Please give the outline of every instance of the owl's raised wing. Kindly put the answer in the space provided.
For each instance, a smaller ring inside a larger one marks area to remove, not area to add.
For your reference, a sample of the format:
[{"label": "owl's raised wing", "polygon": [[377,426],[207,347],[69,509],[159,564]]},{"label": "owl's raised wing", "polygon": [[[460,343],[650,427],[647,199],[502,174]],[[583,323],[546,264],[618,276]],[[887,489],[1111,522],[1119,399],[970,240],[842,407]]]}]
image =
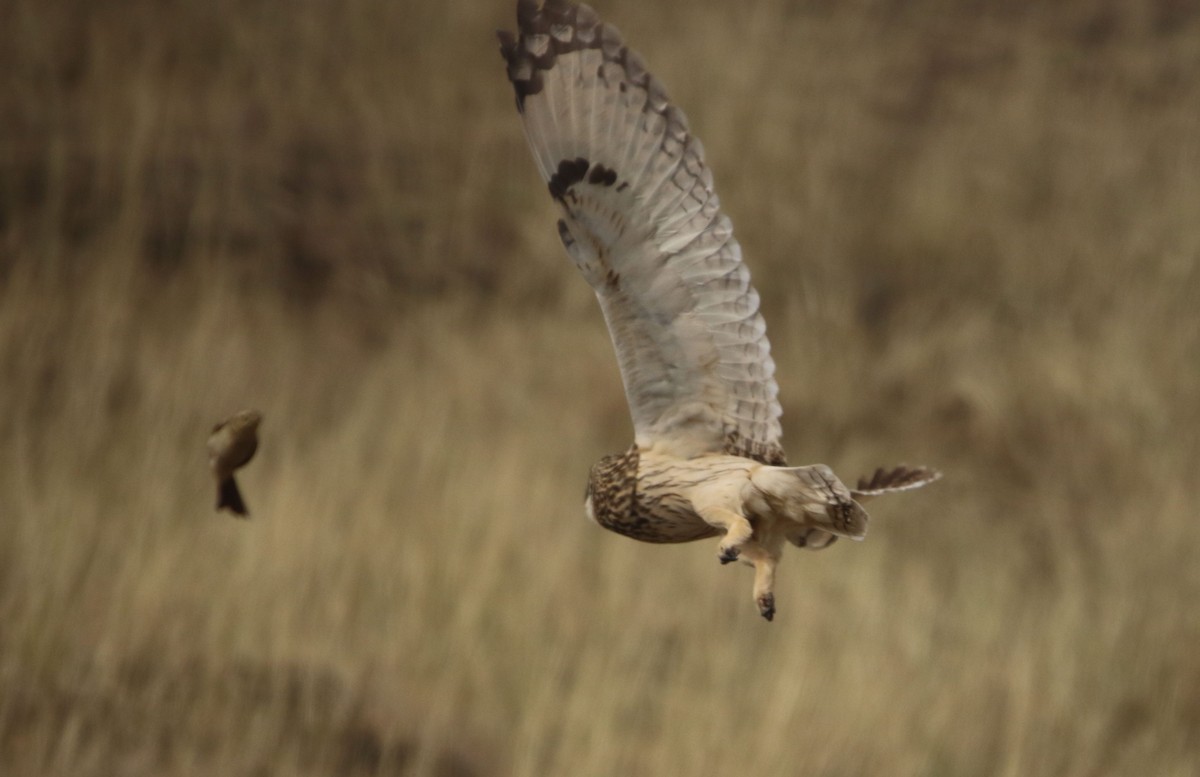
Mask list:
[{"label": "owl's raised wing", "polygon": [[550,0],[540,9],[534,0],[518,0],[518,35],[500,32],[501,47],[531,150],[552,196],[563,211],[558,230],[569,254],[597,294],[615,347],[639,445],[658,448],[681,457],[723,452],[784,465],[774,368],[759,305],[729,219],[721,213],[700,142],[691,135],[684,114],[670,102],[660,82],[646,70],[639,56],[625,47],[617,30],[601,21],[589,6]]}]

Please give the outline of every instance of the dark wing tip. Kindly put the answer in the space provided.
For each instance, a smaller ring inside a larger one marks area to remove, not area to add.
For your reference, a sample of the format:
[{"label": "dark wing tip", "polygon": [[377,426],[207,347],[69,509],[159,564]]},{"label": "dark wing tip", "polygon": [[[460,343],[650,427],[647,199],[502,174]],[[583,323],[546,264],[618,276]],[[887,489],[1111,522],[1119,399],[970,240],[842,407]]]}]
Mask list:
[{"label": "dark wing tip", "polygon": [[510,61],[515,53],[517,45],[517,38],[513,33],[507,30],[497,30],[496,34],[500,44],[500,52],[506,61]]},{"label": "dark wing tip", "polygon": [[522,31],[534,21],[538,14],[538,4],[537,0],[518,0],[517,5],[517,15],[518,23]]},{"label": "dark wing tip", "polygon": [[[586,48],[601,48],[601,35],[596,34],[602,23],[590,7],[565,0],[549,0],[540,8],[536,0],[518,0],[517,7],[518,30],[515,34],[504,30],[497,32],[500,43],[500,51],[508,66],[508,76],[516,94],[518,109],[523,110],[525,97],[541,92],[543,86],[542,72],[553,68],[558,56]],[[614,52],[612,56],[617,57],[621,52]]]}]

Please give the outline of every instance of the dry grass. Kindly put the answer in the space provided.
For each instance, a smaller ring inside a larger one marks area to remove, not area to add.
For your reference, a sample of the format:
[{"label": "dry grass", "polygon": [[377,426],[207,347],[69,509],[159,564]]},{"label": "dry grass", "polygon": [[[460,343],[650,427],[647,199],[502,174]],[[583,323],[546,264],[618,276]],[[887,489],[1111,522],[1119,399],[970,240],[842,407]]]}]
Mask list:
[{"label": "dry grass", "polygon": [[[746,569],[719,569],[711,546],[651,547],[601,532],[581,519],[580,496],[589,463],[628,444],[629,423],[600,315],[556,243],[552,209],[527,158],[490,30],[512,24],[509,3],[14,1],[0,8],[0,755],[0,772],[14,775],[333,774],[1188,775],[1200,772],[1200,532],[1195,517],[1200,430],[1200,17],[1187,3],[826,3],[616,2],[603,5],[690,112],[763,295],[780,375],[791,459],[827,462],[846,475],[902,459],[942,466],[948,478],[928,491],[879,505],[869,542],[789,558],[779,583],[780,617],[768,626],[753,612]],[[255,520],[244,524],[213,515],[202,446],[211,422],[246,405],[265,410],[264,449],[241,479]]]}]

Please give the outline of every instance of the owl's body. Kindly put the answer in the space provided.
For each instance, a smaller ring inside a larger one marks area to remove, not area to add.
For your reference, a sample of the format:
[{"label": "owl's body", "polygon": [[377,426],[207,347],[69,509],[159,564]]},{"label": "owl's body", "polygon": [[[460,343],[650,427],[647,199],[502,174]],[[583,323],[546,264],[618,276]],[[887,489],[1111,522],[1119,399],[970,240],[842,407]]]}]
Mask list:
[{"label": "owl's body", "polygon": [[814,549],[826,547],[839,536],[862,539],[868,517],[858,502],[867,496],[920,486],[938,477],[931,470],[902,468],[877,473],[869,487],[852,492],[826,466],[788,467],[781,442],[780,408],[765,324],[729,219],[722,214],[701,144],[690,132],[686,118],[613,27],[603,23],[588,6],[553,0],[540,9],[534,0],[518,0],[518,35],[501,33],[501,47],[533,157],[562,216],[557,228],[568,254],[596,294],[611,335],[634,422],[635,442],[627,452],[603,459],[591,470],[586,513],[605,528],[647,542],[685,542],[723,534],[718,555],[723,563],[740,557],[756,566],[754,597],[765,618],[774,615],[773,576],[784,541]]},{"label": "owl's body", "polygon": [[645,542],[662,543],[688,542],[718,535],[725,523],[713,513],[743,515],[753,528],[755,540],[764,545],[775,545],[765,538],[790,539],[799,547],[825,547],[838,535],[861,539],[866,532],[866,515],[830,470],[822,465],[791,468],[766,465],[741,456],[710,454],[687,458],[641,450],[635,445],[623,454],[603,458],[592,470],[585,502],[587,517],[607,529]]}]

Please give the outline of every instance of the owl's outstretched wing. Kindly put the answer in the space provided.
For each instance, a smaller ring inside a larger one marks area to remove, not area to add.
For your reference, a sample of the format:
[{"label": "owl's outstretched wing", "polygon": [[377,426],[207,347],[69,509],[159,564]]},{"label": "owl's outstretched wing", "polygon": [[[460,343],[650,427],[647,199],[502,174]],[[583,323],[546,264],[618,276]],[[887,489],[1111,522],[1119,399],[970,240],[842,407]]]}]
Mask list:
[{"label": "owl's outstretched wing", "polygon": [[758,300],[728,218],[721,213],[700,142],[691,135],[684,114],[670,102],[660,82],[646,70],[639,56],[625,47],[618,32],[586,5],[550,0],[540,9],[534,0],[518,0],[518,35],[500,32],[501,47],[531,150],[550,192],[563,214],[558,230],[567,251],[597,294],[615,347],[639,444],[683,457],[723,452],[784,465],[774,369]]}]

